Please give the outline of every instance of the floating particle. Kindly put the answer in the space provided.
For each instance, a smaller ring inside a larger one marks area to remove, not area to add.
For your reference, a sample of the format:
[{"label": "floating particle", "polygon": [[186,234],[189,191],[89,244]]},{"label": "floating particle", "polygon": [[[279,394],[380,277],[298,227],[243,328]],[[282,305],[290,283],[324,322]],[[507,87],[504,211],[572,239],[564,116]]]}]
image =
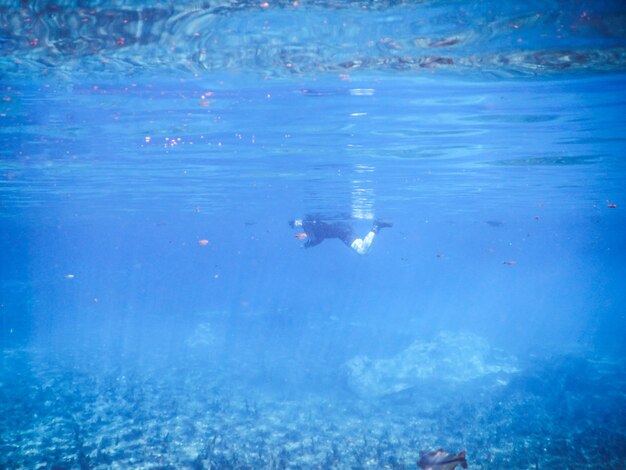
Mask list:
[{"label": "floating particle", "polygon": [[515,260],[507,260],[503,261],[503,264],[511,266],[515,266],[517,263],[517,261]]},{"label": "floating particle", "polygon": [[198,245],[203,246],[204,246],[208,245],[209,241],[206,239],[202,239],[198,240]]},{"label": "floating particle", "polygon": [[71,273],[69,273],[63,276],[65,277],[63,278],[68,279],[74,279],[75,277],[75,275]]},{"label": "floating particle", "polygon": [[617,208],[617,204],[615,203],[607,203],[607,207],[612,209]]}]

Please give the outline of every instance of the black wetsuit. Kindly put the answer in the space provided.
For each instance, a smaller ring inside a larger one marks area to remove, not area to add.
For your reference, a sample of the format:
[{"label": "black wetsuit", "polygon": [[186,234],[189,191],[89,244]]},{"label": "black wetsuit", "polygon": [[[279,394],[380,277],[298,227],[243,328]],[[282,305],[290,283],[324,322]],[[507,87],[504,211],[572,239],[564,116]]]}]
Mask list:
[{"label": "black wetsuit", "polygon": [[304,219],[302,225],[302,227],[307,236],[307,240],[304,246],[307,248],[315,246],[321,243],[324,239],[331,238],[337,238],[350,247],[355,238],[354,231],[350,224],[339,221],[330,223],[314,219]]}]

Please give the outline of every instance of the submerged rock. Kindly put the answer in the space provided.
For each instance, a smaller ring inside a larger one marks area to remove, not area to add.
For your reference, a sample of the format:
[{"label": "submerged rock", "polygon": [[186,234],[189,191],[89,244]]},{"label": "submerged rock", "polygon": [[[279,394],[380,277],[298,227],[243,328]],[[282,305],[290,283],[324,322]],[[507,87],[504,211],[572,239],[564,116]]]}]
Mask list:
[{"label": "submerged rock", "polygon": [[374,360],[366,356],[356,356],[346,363],[348,384],[353,391],[365,397],[376,397],[394,394],[417,387],[431,388],[464,383],[492,375],[498,380],[503,381],[502,376],[517,372],[515,358],[492,348],[484,338],[471,333],[454,333],[443,331],[432,342],[415,341],[407,348],[391,358]]}]

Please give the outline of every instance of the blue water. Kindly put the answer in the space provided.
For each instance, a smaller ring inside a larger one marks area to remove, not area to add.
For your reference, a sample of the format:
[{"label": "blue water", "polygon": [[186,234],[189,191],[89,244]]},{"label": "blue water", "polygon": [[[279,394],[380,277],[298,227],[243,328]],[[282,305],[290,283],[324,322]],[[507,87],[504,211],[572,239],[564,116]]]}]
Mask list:
[{"label": "blue water", "polygon": [[[626,9],[618,2],[404,2],[400,1],[202,2],[5,2],[0,10],[0,469],[173,468],[413,468],[425,450],[467,451],[469,469],[623,468],[626,464],[626,375],[625,371],[626,241]],[[369,253],[362,257],[336,238],[307,249],[287,221],[307,217],[350,224],[361,239],[378,219],[394,222],[376,234]]]}]

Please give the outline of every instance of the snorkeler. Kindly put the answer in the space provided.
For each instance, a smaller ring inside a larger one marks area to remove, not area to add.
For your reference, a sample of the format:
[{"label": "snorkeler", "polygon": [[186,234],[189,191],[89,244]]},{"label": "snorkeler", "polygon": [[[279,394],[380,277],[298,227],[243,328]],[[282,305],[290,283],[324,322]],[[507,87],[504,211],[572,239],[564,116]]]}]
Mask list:
[{"label": "snorkeler", "polygon": [[362,238],[357,237],[354,232],[353,226],[344,221],[326,221],[310,216],[308,216],[303,219],[296,219],[288,222],[292,228],[298,228],[304,231],[295,235],[298,240],[306,240],[304,247],[309,248],[320,244],[323,240],[331,238],[337,238],[356,252],[361,255],[366,254],[369,250],[377,233],[380,229],[393,226],[392,222],[383,220],[378,220],[374,222],[369,232]]}]

